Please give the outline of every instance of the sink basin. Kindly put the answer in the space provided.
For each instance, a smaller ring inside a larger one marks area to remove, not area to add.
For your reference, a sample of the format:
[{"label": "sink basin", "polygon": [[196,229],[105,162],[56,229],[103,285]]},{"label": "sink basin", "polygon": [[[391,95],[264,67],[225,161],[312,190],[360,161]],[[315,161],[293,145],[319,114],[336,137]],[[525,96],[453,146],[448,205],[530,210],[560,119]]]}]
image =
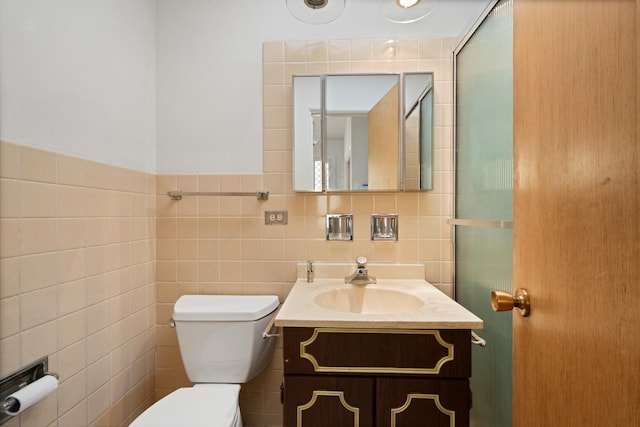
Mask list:
[{"label": "sink basin", "polygon": [[314,266],[314,281],[307,282],[308,263],[299,263],[297,267],[297,279],[275,318],[275,325],[279,327],[312,328],[396,329],[482,329],[482,320],[468,311],[424,279],[425,273],[423,264],[368,264],[370,273],[377,278],[378,283],[364,286],[344,284],[344,277],[354,272],[353,263],[319,263]]},{"label": "sink basin", "polygon": [[368,314],[376,314],[410,312],[420,309],[424,304],[421,299],[408,293],[393,290],[362,287],[349,287],[351,288],[335,289],[323,292],[317,295],[314,299],[314,303],[319,306],[328,309],[342,312],[346,312]]}]

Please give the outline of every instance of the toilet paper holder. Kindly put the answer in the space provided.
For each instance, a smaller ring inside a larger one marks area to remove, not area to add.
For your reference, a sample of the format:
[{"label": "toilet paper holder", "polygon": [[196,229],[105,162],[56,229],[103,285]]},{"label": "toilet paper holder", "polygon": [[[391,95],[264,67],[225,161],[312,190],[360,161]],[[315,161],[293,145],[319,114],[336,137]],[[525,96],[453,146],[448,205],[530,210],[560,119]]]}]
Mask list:
[{"label": "toilet paper holder", "polygon": [[57,380],[59,378],[58,374],[54,373],[48,371],[48,355],[0,379],[0,425],[9,420],[12,416],[7,413],[15,403],[9,396],[20,390],[30,384],[48,375],[54,376]]}]

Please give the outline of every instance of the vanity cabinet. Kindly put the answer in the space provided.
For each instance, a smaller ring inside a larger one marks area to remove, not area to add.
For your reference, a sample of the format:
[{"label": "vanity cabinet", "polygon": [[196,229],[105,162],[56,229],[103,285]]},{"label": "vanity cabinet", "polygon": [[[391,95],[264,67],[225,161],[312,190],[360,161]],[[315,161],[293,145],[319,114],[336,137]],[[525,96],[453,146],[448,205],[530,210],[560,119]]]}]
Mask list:
[{"label": "vanity cabinet", "polygon": [[375,386],[374,379],[369,377],[285,375],[284,390],[284,426],[324,427],[333,426],[375,426]]},{"label": "vanity cabinet", "polygon": [[284,427],[340,426],[369,427],[396,427],[421,425],[454,427],[469,426],[470,400],[469,378],[471,374],[471,346],[470,330],[365,329],[284,327],[283,331],[284,377]]}]

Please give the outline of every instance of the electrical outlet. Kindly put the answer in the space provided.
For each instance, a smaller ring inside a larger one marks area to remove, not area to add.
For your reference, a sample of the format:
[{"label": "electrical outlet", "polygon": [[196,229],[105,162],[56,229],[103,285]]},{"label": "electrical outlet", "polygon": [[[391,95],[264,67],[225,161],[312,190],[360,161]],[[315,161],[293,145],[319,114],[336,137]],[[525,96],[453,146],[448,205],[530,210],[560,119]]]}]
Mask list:
[{"label": "electrical outlet", "polygon": [[288,222],[288,213],[285,209],[285,211],[265,211],[265,225],[286,225]]}]

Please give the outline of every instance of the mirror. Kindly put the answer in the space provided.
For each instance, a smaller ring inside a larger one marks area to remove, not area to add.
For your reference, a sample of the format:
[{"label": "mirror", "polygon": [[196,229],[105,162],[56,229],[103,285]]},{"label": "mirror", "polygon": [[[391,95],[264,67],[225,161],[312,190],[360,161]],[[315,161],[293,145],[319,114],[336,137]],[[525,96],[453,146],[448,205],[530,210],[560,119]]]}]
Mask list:
[{"label": "mirror", "polygon": [[[432,124],[433,120],[433,73],[410,73],[405,74],[349,74],[293,76],[293,86],[294,190],[307,192],[382,191],[431,189]],[[410,146],[408,152],[401,138],[404,134],[409,135]],[[405,92],[400,96],[401,79]],[[422,148],[423,144],[429,144],[429,148]]]},{"label": "mirror", "polygon": [[325,190],[330,191],[399,190],[399,107],[400,97],[398,74],[370,74],[368,75],[327,75],[325,82],[325,136],[324,140],[325,154]]},{"label": "mirror", "polygon": [[323,191],[322,171],[323,167],[322,145],[321,141],[322,116],[321,118],[324,81],[323,76],[310,75],[308,76],[293,76],[293,138],[294,142],[293,157],[294,163],[293,172],[293,185],[295,191],[319,192]]},{"label": "mirror", "polygon": [[404,191],[424,191],[433,189],[433,128],[434,82],[433,73],[427,72],[403,74],[404,100],[404,108],[403,112],[404,126]]}]

